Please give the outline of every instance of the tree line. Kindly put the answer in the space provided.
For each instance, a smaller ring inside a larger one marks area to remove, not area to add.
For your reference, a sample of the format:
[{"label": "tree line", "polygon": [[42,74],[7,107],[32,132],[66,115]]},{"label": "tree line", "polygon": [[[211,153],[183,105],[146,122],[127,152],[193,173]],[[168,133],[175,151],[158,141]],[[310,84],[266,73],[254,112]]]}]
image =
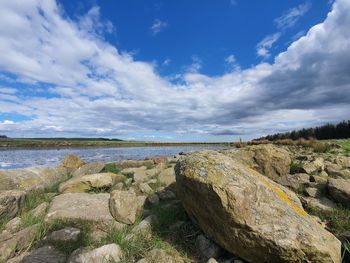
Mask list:
[{"label": "tree line", "polygon": [[284,139],[290,139],[295,140],[303,138],[306,139],[311,139],[311,138],[320,140],[327,139],[341,139],[350,138],[350,120],[346,121],[343,121],[337,124],[326,124],[322,126],[317,127],[298,130],[295,130],[291,132],[281,133],[270,135],[256,139],[257,140],[268,140],[272,141]]}]

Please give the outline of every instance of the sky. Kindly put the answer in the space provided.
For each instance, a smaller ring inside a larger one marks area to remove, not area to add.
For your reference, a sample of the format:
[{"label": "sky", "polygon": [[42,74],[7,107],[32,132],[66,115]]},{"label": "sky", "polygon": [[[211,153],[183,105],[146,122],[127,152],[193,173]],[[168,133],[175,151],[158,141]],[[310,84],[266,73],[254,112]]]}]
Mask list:
[{"label": "sky", "polygon": [[269,0],[265,1],[241,0],[179,0],[175,1],[147,0],[91,0],[81,1],[59,0],[0,0],[0,133],[12,137],[98,137],[153,141],[227,141],[248,140],[268,134],[350,119],[350,0],[295,0],[291,1]]}]

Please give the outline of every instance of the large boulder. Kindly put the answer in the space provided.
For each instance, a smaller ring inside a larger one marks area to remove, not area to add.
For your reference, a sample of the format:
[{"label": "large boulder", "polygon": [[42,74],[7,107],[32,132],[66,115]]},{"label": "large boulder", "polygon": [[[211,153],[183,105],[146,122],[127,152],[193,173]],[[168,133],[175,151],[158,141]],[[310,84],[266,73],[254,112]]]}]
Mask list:
[{"label": "large boulder", "polygon": [[68,154],[60,164],[59,167],[65,168],[66,169],[71,173],[78,169],[80,167],[84,165],[86,163],[77,156],[73,154]]},{"label": "large boulder", "polygon": [[341,165],[328,162],[327,161],[325,169],[329,176],[337,178],[339,177],[342,178],[349,178],[350,180],[350,171],[346,169],[344,169]]},{"label": "large boulder", "polygon": [[110,213],[108,205],[110,195],[106,193],[97,194],[79,193],[67,193],[56,196],[53,200],[50,208],[46,217],[46,220],[52,221],[57,220],[65,221],[74,223],[82,221],[86,221],[92,223],[101,225],[106,226],[116,223],[114,219]]},{"label": "large boulder", "polygon": [[284,186],[292,189],[296,191],[302,189],[300,188],[304,187],[310,183],[310,176],[307,174],[303,173],[299,173],[297,174],[289,174],[281,177],[276,180],[276,182]]},{"label": "large boulder", "polygon": [[88,192],[96,190],[110,189],[113,185],[114,183],[114,179],[117,175],[113,173],[98,173],[96,174],[91,174],[82,176],[74,177],[71,179],[67,181],[62,183],[59,187],[59,192],[64,193],[73,193]]},{"label": "large boulder", "polygon": [[23,190],[27,191],[35,189],[42,189],[60,181],[67,178],[68,174],[66,168],[50,168],[44,167],[38,166],[40,167],[34,167],[22,169],[0,170],[0,190],[15,190],[13,189]]},{"label": "large boulder", "polygon": [[250,168],[242,164],[237,160],[213,151],[200,151],[188,155],[177,163],[175,167],[178,193],[185,209],[193,221],[197,223],[207,236],[230,252],[251,263],[278,262],[296,262],[341,263],[341,246],[339,241],[304,211],[298,198],[293,192],[281,186]]},{"label": "large boulder", "polygon": [[261,145],[248,146],[243,148],[226,150],[220,152],[243,163],[251,168],[268,177],[271,179],[275,180],[280,177],[289,174],[290,171],[291,161],[290,153],[286,150],[280,147],[271,144]]},{"label": "large boulder", "polygon": [[320,157],[316,158],[312,159],[314,160],[304,161],[302,163],[301,172],[303,172],[311,175],[312,174],[319,173],[324,170],[324,162],[323,158],[319,158]]},{"label": "large boulder", "polygon": [[146,196],[137,196],[134,190],[132,189],[127,191],[115,190],[110,194],[109,205],[110,211],[113,216],[118,222],[126,224],[134,224],[141,212],[144,204],[146,200]]},{"label": "large boulder", "polygon": [[328,184],[328,189],[329,193],[335,201],[341,203],[345,205],[350,205],[350,180],[342,179],[336,179],[330,178]]},{"label": "large boulder", "polygon": [[25,193],[24,191],[14,190],[10,190],[6,191],[0,191],[0,219],[5,219],[3,218],[11,219],[15,217],[18,213],[20,208],[23,203],[25,197]]}]

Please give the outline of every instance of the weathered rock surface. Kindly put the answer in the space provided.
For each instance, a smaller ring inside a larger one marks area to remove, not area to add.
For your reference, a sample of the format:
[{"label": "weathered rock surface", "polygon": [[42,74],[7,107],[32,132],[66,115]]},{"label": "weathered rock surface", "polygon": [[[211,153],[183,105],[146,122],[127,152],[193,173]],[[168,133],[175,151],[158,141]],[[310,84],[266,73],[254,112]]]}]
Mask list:
[{"label": "weathered rock surface", "polygon": [[[324,263],[332,262],[339,263],[341,259],[341,246],[339,241],[304,211],[299,200],[295,194],[287,189],[277,184],[253,170],[248,168],[235,159],[213,151],[201,151],[188,155],[178,162],[175,168],[178,192],[184,207],[191,218],[198,224],[208,237],[230,252],[252,263],[277,262],[313,262]],[[201,200],[196,203],[192,200]]]},{"label": "weathered rock surface", "polygon": [[0,262],[4,262],[8,259],[12,257],[18,252],[27,249],[33,240],[35,235],[38,228],[38,226],[37,225],[33,225],[18,232],[13,234],[5,233],[1,234],[0,237]]},{"label": "weathered rock surface", "polygon": [[105,166],[105,164],[100,162],[92,162],[94,163],[89,163],[84,165],[80,167],[76,170],[74,171],[73,176],[76,177],[92,174],[100,173],[104,168]]},{"label": "weathered rock surface", "polygon": [[117,166],[123,169],[128,168],[136,168],[144,166],[145,167],[152,167],[154,164],[153,160],[145,160],[141,161],[135,160],[123,160],[116,163]]},{"label": "weathered rock surface", "polygon": [[350,157],[346,156],[337,156],[336,160],[335,158],[335,163],[341,166],[341,167],[350,168]]},{"label": "weathered rock surface", "polygon": [[24,257],[21,263],[65,263],[67,258],[66,255],[57,249],[51,246],[44,246],[33,251],[28,255]]},{"label": "weathered rock surface", "polygon": [[131,224],[135,223],[136,219],[141,212],[147,196],[137,196],[134,190],[130,189],[129,191],[125,191],[117,190],[113,191],[110,195],[109,206],[111,213],[115,219],[119,222],[127,224]]},{"label": "weathered rock surface", "polygon": [[276,180],[276,182],[286,187],[288,187],[294,190],[297,190],[306,185],[310,182],[310,176],[307,174],[303,173],[300,173],[296,174],[289,174],[281,177]]},{"label": "weathered rock surface", "polygon": [[74,177],[71,179],[67,181],[62,183],[59,187],[59,192],[64,193],[77,193],[88,192],[93,190],[104,189],[109,189],[113,186],[115,174],[111,173],[99,173],[95,174],[91,174],[82,176]]},{"label": "weathered rock surface", "polygon": [[166,186],[168,186],[176,182],[175,174],[174,169],[175,168],[171,167],[160,172],[159,177],[160,182],[164,184]]},{"label": "weathered rock surface", "polygon": [[73,243],[78,241],[81,235],[81,230],[77,228],[69,227],[68,227],[63,228],[63,229],[52,232],[47,238],[48,241],[53,242],[64,242]]},{"label": "weathered rock surface", "polygon": [[291,163],[290,153],[286,150],[280,147],[271,144],[261,145],[248,146],[243,148],[231,150],[225,150],[220,152],[243,163],[249,167],[274,180],[282,176],[289,174]]},{"label": "weathered rock surface", "polygon": [[77,169],[85,164],[86,163],[77,156],[73,154],[70,154],[69,156],[68,154],[60,164],[60,167],[64,168],[68,170],[68,172],[72,173],[73,172]]},{"label": "weathered rock surface", "polygon": [[66,168],[58,168],[36,167],[21,169],[4,170],[0,170],[0,190],[11,190],[15,189],[27,191],[35,189],[42,189],[59,181],[63,179],[67,178],[68,174]]},{"label": "weathered rock surface", "polygon": [[28,213],[31,213],[34,217],[38,217],[37,218],[42,216],[45,215],[46,211],[49,206],[49,203],[45,202],[42,203],[35,208]]},{"label": "weathered rock surface", "polygon": [[110,245],[105,245],[101,247],[97,248],[93,250],[85,249],[79,249],[73,252],[71,256],[68,260],[68,263],[93,263],[114,262],[119,262],[121,259],[123,254],[121,249],[118,245],[114,244],[108,244]]},{"label": "weathered rock surface", "polygon": [[68,194],[57,195],[53,200],[48,212],[47,217],[46,215],[47,220],[61,220],[70,222],[74,223],[78,220],[83,220],[94,223],[109,224],[116,222],[110,213],[108,205],[110,195],[106,193],[99,194],[77,193],[66,193]]},{"label": "weathered rock surface", "polygon": [[301,200],[304,206],[308,208],[316,210],[331,211],[335,209],[336,208],[336,204],[331,200],[326,197],[317,198],[309,197],[301,197]]},{"label": "weathered rock surface", "polygon": [[14,218],[8,222],[7,222],[3,231],[5,231],[9,233],[13,233],[17,232],[21,224],[21,219],[20,217],[16,217]]},{"label": "weathered rock surface", "polygon": [[204,260],[207,260],[211,258],[215,258],[219,256],[220,254],[221,248],[215,244],[215,243],[208,239],[203,235],[199,235],[196,239],[196,246],[200,254]]},{"label": "weathered rock surface", "polygon": [[337,178],[339,177],[344,178],[349,178],[350,180],[350,171],[346,169],[343,169],[343,167],[337,164],[329,163],[327,163],[325,169],[329,176]]},{"label": "weathered rock surface", "polygon": [[309,174],[313,174],[321,171],[324,170],[324,160],[321,158],[316,158],[311,161],[306,161],[302,162],[302,172]]},{"label": "weathered rock surface", "polygon": [[0,219],[7,218],[14,218],[18,213],[20,208],[23,203],[25,197],[25,193],[24,191],[14,190],[10,190],[6,191],[0,191]]},{"label": "weathered rock surface", "polygon": [[342,179],[336,179],[330,178],[328,184],[328,189],[329,193],[335,201],[341,203],[345,205],[350,205],[350,180]]}]

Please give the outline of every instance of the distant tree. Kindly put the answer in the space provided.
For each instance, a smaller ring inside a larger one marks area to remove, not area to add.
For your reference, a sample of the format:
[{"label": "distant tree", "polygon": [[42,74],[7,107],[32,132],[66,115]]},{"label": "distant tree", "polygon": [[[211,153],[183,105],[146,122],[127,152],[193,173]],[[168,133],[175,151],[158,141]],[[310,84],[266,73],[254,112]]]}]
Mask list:
[{"label": "distant tree", "polygon": [[327,124],[318,127],[298,130],[295,130],[291,132],[281,133],[270,135],[256,139],[257,140],[268,140],[272,141],[282,139],[289,139],[296,140],[302,138],[306,139],[313,138],[321,140],[324,139],[341,139],[350,138],[350,120],[346,121],[343,121],[337,124]]},{"label": "distant tree", "polygon": [[0,138],[9,138],[5,135],[0,135]]}]

